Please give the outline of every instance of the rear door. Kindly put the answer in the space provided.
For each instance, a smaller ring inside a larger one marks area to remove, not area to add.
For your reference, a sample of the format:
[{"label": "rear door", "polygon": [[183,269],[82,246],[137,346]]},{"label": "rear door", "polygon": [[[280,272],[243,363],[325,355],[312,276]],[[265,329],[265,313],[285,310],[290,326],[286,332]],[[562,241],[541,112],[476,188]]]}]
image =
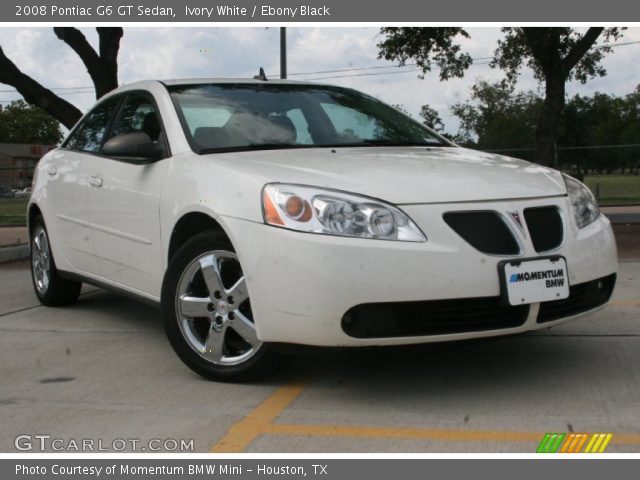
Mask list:
[{"label": "rear door", "polygon": [[91,214],[91,225],[96,253],[99,258],[102,276],[110,282],[147,295],[159,296],[163,270],[159,215],[160,199],[168,168],[169,152],[160,116],[153,97],[147,92],[133,92],[127,95],[114,121],[110,137],[138,131],[146,132],[163,150],[162,160],[147,164],[138,164],[119,159],[103,157],[94,166],[90,176],[96,180],[89,187],[89,199]]}]

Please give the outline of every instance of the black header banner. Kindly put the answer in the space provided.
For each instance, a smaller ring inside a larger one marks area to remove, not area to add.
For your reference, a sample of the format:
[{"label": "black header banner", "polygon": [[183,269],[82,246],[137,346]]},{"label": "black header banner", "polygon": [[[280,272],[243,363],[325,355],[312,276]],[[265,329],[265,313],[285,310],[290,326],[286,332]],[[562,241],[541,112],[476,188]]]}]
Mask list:
[{"label": "black header banner", "polygon": [[132,478],[166,480],[258,479],[270,479],[341,480],[352,480],[358,478],[370,480],[387,480],[392,477],[406,480],[445,479],[502,479],[537,480],[549,478],[578,478],[582,480],[625,479],[637,477],[638,459],[568,459],[539,461],[532,459],[324,459],[281,459],[277,460],[201,458],[132,460],[128,459],[38,459],[0,459],[0,479],[47,480],[51,479],[68,480],[90,480],[94,479],[121,480]]},{"label": "black header banner", "polygon": [[459,0],[437,1],[396,0],[392,1],[372,0],[365,1],[327,0],[104,0],[11,0],[0,3],[0,18],[2,22],[48,22],[52,23],[73,22],[103,23],[148,22],[176,23],[181,22],[235,23],[242,22],[270,23],[297,22],[373,22],[379,24],[437,22],[547,22],[588,22],[593,23],[622,22],[626,23],[640,21],[640,3],[627,0],[610,0],[606,2],[595,0],[538,0],[534,2],[526,0]]}]

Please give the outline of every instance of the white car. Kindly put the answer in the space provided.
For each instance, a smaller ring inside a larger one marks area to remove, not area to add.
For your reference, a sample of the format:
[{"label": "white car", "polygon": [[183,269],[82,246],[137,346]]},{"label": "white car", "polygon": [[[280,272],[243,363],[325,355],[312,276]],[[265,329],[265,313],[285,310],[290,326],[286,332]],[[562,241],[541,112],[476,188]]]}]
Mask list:
[{"label": "white car", "polygon": [[166,332],[175,352],[194,371],[210,379],[245,381],[277,365],[282,344],[357,347],[445,341],[510,334],[552,326],[604,307],[613,292],[618,257],[609,221],[600,213],[593,195],[582,183],[557,171],[527,162],[458,147],[386,104],[349,88],[284,81],[218,80],[144,81],[112,91],[79,121],[59,149],[49,152],[39,163],[28,208],[34,288],[41,303],[52,306],[70,304],[78,298],[82,282],[113,289],[162,306]]}]

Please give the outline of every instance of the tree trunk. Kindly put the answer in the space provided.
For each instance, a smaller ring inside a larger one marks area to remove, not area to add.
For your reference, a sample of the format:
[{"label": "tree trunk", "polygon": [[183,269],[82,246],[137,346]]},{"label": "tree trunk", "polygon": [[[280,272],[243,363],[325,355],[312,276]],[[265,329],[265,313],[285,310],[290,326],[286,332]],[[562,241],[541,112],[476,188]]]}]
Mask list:
[{"label": "tree trunk", "polygon": [[552,27],[522,27],[529,48],[537,64],[543,73],[545,81],[546,93],[542,111],[537,125],[536,152],[536,160],[539,164],[556,166],[556,142],[559,134],[560,118],[565,102],[565,83],[569,78],[572,71],[595,43],[600,35],[604,31],[604,27],[590,27],[573,45],[564,58],[561,55],[561,42],[562,28]]},{"label": "tree trunk", "polygon": [[75,123],[79,120],[82,114],[75,106],[58,96],[27,75],[21,72],[18,68],[4,53],[0,46],[0,82],[14,87],[23,97],[27,103],[40,107],[63,124],[67,128],[71,129]]},{"label": "tree trunk", "polygon": [[[97,27],[99,38],[99,53],[96,52],[86,39],[83,33],[74,27],[57,27],[53,29],[55,34],[75,51],[84,63],[94,83],[97,100],[105,94],[118,87],[118,72],[117,59],[123,31],[121,27]],[[66,127],[71,129],[82,115],[79,109],[54,93],[21,71],[4,53],[0,46],[0,82],[14,87],[23,97],[27,103],[38,106],[62,123]]]},{"label": "tree trunk", "polygon": [[99,53],[91,46],[82,32],[73,27],[54,27],[54,34],[72,48],[78,55],[86,66],[94,84],[97,100],[107,93],[118,87],[118,75],[117,58],[121,39],[123,35],[122,27],[96,27],[99,35]]},{"label": "tree trunk", "polygon": [[545,80],[546,92],[542,111],[538,120],[536,136],[536,162],[544,165],[556,167],[556,144],[559,133],[560,121],[560,117],[565,101],[565,78],[561,71],[548,74]]}]

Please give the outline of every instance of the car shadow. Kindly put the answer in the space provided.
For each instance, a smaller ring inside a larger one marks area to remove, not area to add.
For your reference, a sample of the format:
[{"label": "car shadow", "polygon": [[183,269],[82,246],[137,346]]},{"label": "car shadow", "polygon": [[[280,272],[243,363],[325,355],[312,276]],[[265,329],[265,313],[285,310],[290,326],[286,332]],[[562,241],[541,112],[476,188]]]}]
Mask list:
[{"label": "car shadow", "polygon": [[[496,398],[517,396],[526,401],[536,398],[541,402],[564,392],[566,385],[578,383],[587,396],[592,387],[595,392],[608,382],[603,359],[611,347],[611,340],[569,335],[556,336],[552,335],[524,334],[451,342],[404,346],[357,349],[305,349],[287,357],[287,361],[277,372],[252,384],[278,386],[293,381],[307,382],[316,388],[342,396],[347,395],[350,401],[369,403],[373,394],[378,401],[391,401],[400,405],[411,402],[411,398],[428,396],[433,400],[449,402],[465,399],[470,395]],[[74,308],[92,316],[97,315],[102,326],[106,321],[110,327],[145,332],[158,341],[165,341],[160,309],[137,301],[101,290],[84,293]],[[640,369],[640,359],[636,358],[628,368]],[[203,380],[194,373],[188,372],[196,379]]]}]

